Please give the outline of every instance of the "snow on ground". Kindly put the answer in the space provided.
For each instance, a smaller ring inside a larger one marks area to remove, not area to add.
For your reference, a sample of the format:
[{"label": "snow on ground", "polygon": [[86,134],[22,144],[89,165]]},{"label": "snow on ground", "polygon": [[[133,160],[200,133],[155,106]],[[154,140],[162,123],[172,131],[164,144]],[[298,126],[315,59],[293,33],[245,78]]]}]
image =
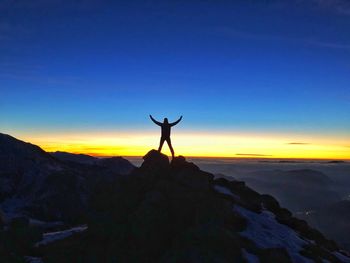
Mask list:
[{"label": "snow on ground", "polygon": [[87,225],[82,225],[73,228],[61,231],[44,233],[43,235],[43,239],[35,244],[35,248],[36,247],[43,245],[47,245],[49,243],[64,239],[76,233],[79,233],[84,231],[88,228]]},{"label": "snow on ground", "polygon": [[214,185],[214,190],[218,192],[219,193],[231,196],[235,199],[238,200],[240,199],[240,197],[234,194],[233,194],[231,190],[223,186],[218,185]]},{"label": "snow on ground", "polygon": [[248,252],[244,249],[242,249],[242,251],[243,257],[248,261],[246,262],[253,263],[260,263],[260,261],[258,257],[258,256],[255,255]]},{"label": "snow on ground", "polygon": [[255,242],[256,245],[261,248],[285,248],[288,252],[294,263],[312,263],[313,261],[303,256],[299,253],[308,242],[300,238],[296,232],[287,226],[279,223],[274,219],[274,214],[266,210],[259,214],[248,210],[242,207],[238,206],[234,206],[234,210],[241,215],[247,219],[248,223],[246,230],[242,231],[241,235]]}]

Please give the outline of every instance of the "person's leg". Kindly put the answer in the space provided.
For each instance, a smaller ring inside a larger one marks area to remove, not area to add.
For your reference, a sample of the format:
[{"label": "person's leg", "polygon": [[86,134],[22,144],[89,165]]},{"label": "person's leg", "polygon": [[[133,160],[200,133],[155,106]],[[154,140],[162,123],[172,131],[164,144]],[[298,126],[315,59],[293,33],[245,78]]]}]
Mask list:
[{"label": "person's leg", "polygon": [[160,139],[160,144],[158,150],[160,153],[163,146],[165,139],[163,138]]},{"label": "person's leg", "polygon": [[172,155],[172,158],[174,158],[174,151],[171,143],[171,139],[169,138],[166,139],[166,140]]}]

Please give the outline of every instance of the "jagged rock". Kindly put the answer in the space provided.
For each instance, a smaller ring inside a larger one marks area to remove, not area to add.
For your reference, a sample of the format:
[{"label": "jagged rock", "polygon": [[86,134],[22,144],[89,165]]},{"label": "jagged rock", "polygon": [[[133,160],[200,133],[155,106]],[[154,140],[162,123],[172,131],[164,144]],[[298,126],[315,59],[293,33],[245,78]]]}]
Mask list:
[{"label": "jagged rock", "polygon": [[276,212],[280,210],[280,205],[277,200],[273,197],[269,195],[265,194],[263,194],[262,196],[261,194],[262,204],[264,207],[265,208],[275,213]]},{"label": "jagged rock", "polygon": [[214,184],[222,186],[228,189],[237,196],[239,196],[239,198],[234,198],[226,197],[231,199],[237,203],[243,206],[256,212],[260,212],[262,208],[261,203],[262,203],[261,196],[261,195],[247,187],[246,187],[244,182],[240,181],[228,181],[227,179],[223,178],[219,178],[214,180]]},{"label": "jagged rock", "polygon": [[274,213],[276,216],[277,221],[284,223],[290,221],[292,217],[292,213],[288,210],[284,208],[281,208],[278,201],[273,197],[269,195],[263,194],[262,196],[261,194],[262,203],[263,207],[268,210]]},{"label": "jagged rock", "polygon": [[183,156],[179,156],[174,158],[171,164],[171,167],[173,172],[171,173],[172,179],[179,183],[192,188],[208,191],[212,188],[210,184],[214,177],[212,174],[201,171],[197,166],[192,163],[186,161],[186,160]]}]

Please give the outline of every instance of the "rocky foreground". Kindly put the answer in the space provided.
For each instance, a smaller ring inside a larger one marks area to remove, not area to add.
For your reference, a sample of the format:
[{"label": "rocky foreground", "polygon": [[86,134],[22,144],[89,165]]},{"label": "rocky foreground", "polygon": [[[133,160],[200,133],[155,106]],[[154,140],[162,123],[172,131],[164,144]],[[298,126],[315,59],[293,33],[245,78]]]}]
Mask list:
[{"label": "rocky foreground", "polygon": [[231,181],[221,178],[215,179],[212,174],[202,171],[194,164],[186,161],[184,157],[178,157],[169,163],[168,157],[152,150],[144,158],[143,164],[128,175],[121,176],[118,181],[111,184],[100,185],[91,199],[91,210],[88,218],[88,228],[65,239],[33,247],[28,251],[30,258],[39,258],[44,262],[350,262],[349,258],[339,249],[336,243],[327,239],[318,231],[309,227],[307,223],[294,217],[287,209],[281,208],[276,200],[268,195],[261,195],[249,188],[241,181]]}]

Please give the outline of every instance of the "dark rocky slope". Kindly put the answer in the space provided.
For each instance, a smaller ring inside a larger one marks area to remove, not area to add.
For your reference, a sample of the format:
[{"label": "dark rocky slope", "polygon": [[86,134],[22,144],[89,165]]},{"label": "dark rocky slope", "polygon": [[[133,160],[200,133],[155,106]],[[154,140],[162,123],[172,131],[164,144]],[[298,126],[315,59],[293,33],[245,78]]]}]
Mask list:
[{"label": "dark rocky slope", "polygon": [[305,221],[295,218],[287,209],[281,208],[279,204],[272,196],[259,194],[246,186],[244,182],[238,181],[230,182],[223,178],[215,179],[213,175],[200,170],[195,164],[187,162],[184,157],[177,157],[170,164],[166,156],[152,150],[144,158],[143,164],[130,175],[120,177],[114,184],[101,185],[91,200],[92,211],[87,231],[64,240],[37,248],[33,253],[47,262],[350,262],[350,259],[341,254],[335,242],[328,240],[318,231],[309,227]]},{"label": "dark rocky slope", "polygon": [[88,211],[88,201],[92,192],[99,183],[112,182],[120,175],[131,171],[134,167],[131,163],[124,159],[120,158],[109,158],[105,160],[98,160],[98,164],[91,165],[78,163],[73,161],[66,161],[56,158],[35,145],[18,140],[8,135],[0,134],[0,207],[8,217],[12,217],[25,216],[48,221],[52,220],[75,221],[77,222],[86,220],[86,215]]}]

